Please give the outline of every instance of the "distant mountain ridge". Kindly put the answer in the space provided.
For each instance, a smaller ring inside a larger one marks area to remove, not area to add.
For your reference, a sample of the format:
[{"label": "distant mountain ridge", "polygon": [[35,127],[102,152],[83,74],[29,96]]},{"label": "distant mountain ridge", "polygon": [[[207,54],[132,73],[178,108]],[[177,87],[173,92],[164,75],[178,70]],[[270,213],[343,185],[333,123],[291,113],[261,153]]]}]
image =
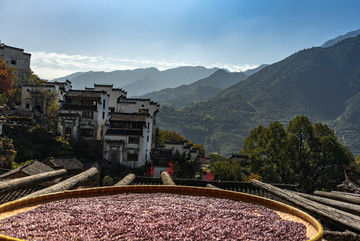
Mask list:
[{"label": "distant mountain ridge", "polygon": [[347,33],[343,35],[341,35],[333,39],[327,41],[322,45],[320,46],[326,48],[331,46],[345,39],[355,37],[359,35],[360,33],[360,29],[358,30],[352,31]]},{"label": "distant mountain ridge", "polygon": [[209,76],[219,69],[217,68],[210,69],[200,66],[193,67],[191,66],[180,67],[161,71],[155,68],[151,68],[128,70],[120,70],[109,72],[96,72],[92,71],[75,73],[61,78],[54,79],[54,81],[62,81],[69,79],[72,83],[73,89],[83,89],[86,87],[93,87],[93,83],[102,84],[112,84],[116,87],[120,87],[127,91],[129,96],[138,96],[150,92],[166,88],[173,88],[182,85],[190,84],[198,80]]},{"label": "distant mountain ridge", "polygon": [[307,115],[312,121],[326,123],[333,128],[341,141],[350,147],[354,154],[360,154],[360,36],[349,38],[327,48],[316,47],[300,51],[281,61],[268,66],[244,80],[239,82],[209,99],[184,107],[177,111],[165,107],[158,114],[158,124],[161,129],[176,131],[197,143],[203,143],[208,152],[219,152],[227,155],[240,150],[245,139],[251,130],[260,124],[265,125],[278,120],[285,125],[297,115]]},{"label": "distant mountain ridge", "polygon": [[182,85],[178,87],[174,88],[169,88],[163,89],[159,91],[153,92],[148,93],[140,97],[149,98],[163,105],[168,105],[176,109],[177,109],[192,103],[192,102],[202,100],[210,96],[214,95],[236,83],[247,78],[247,75],[242,72],[234,73],[230,72],[220,69],[208,77],[199,80],[191,84],[187,85]]}]

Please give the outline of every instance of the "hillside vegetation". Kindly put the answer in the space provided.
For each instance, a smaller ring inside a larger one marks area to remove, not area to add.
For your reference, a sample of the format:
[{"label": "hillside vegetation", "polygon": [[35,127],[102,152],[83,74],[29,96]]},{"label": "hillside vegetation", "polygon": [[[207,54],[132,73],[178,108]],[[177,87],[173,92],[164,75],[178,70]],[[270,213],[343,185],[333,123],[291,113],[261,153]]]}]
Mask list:
[{"label": "hillside vegetation", "polygon": [[354,154],[360,153],[359,110],[360,102],[360,37],[346,39],[328,48],[316,47],[300,51],[277,63],[268,66],[243,81],[239,82],[207,100],[186,106],[179,110],[166,107],[159,112],[159,128],[178,132],[197,143],[204,143],[207,152],[215,151],[225,154],[239,151],[250,131],[260,124],[267,125],[272,122],[277,121],[286,125],[294,116],[303,115],[308,116],[311,121],[326,123],[333,128],[343,144],[348,145]]},{"label": "hillside vegetation", "polygon": [[218,93],[222,90],[227,88],[238,82],[247,78],[247,75],[241,72],[237,73],[233,73],[222,70],[218,70],[208,77],[199,80],[191,84],[187,85],[182,85],[178,87],[174,88],[168,88],[155,92],[151,92],[140,97],[144,98],[148,98],[161,104],[162,105],[168,105],[177,109],[190,104],[195,101],[199,101],[205,99]]}]

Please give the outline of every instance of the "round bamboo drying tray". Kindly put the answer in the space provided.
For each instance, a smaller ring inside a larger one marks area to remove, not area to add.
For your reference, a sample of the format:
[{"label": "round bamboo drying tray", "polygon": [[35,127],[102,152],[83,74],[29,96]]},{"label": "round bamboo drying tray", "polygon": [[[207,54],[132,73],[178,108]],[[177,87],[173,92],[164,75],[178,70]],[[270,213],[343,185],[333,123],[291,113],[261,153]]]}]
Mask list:
[{"label": "round bamboo drying tray", "polygon": [[[168,193],[201,196],[205,196],[230,199],[254,203],[262,205],[274,210],[279,214],[281,218],[303,223],[307,228],[307,236],[313,241],[318,240],[322,240],[323,232],[323,227],[315,218],[291,206],[275,201],[257,196],[244,193],[217,189],[185,186],[147,185],[131,185],[129,186],[116,186],[73,190],[43,195],[14,201],[0,205],[0,220],[11,216],[21,212],[24,212],[44,203],[68,198],[110,195],[122,193]],[[0,240],[21,240],[18,239],[0,234]]]}]

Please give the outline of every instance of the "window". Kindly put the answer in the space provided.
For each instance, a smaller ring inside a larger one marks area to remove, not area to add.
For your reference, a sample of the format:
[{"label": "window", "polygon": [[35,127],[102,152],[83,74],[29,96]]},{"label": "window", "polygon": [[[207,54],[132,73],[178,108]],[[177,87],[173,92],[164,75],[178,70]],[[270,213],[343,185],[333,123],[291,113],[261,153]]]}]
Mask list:
[{"label": "window", "polygon": [[138,122],[122,121],[111,121],[110,125],[112,129],[113,128],[122,128],[137,129],[141,129],[143,128],[143,124],[142,122]]},{"label": "window", "polygon": [[148,114],[149,113],[149,109],[140,109],[137,111],[141,114]]},{"label": "window", "polygon": [[84,137],[93,137],[93,129],[81,129],[81,136]]},{"label": "window", "polygon": [[26,103],[26,107],[24,108],[29,109],[30,108],[30,104],[28,103]]},{"label": "window", "polygon": [[109,111],[110,113],[114,113],[115,112],[115,108],[113,107],[109,107]]},{"label": "window", "polygon": [[71,136],[72,129],[70,128],[65,128],[65,137],[70,138]]},{"label": "window", "polygon": [[117,162],[118,158],[117,152],[113,152],[111,155],[111,158],[112,162]]},{"label": "window", "polygon": [[82,114],[82,118],[91,119],[93,119],[93,112],[91,111],[83,111]]},{"label": "window", "polygon": [[128,154],[128,160],[126,161],[138,161],[138,154]]},{"label": "window", "polygon": [[102,119],[105,119],[105,112],[103,112],[102,115]]},{"label": "window", "polygon": [[138,137],[129,137],[129,143],[134,144],[139,144],[140,140],[140,138]]},{"label": "window", "polygon": [[104,98],[103,103],[103,109],[105,109],[106,104],[106,100]]},{"label": "window", "polygon": [[147,142],[149,142],[149,136],[147,136]]},{"label": "window", "polygon": [[16,60],[11,60],[11,63],[12,65],[16,65],[17,61],[16,63]]}]

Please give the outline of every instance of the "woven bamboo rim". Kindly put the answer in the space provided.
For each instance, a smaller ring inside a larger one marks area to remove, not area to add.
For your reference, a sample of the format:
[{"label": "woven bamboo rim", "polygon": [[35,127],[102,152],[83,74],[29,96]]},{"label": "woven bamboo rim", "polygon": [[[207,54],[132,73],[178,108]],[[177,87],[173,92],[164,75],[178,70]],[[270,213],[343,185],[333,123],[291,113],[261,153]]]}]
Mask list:
[{"label": "woven bamboo rim", "polygon": [[[81,189],[72,190],[49,194],[17,200],[0,205],[0,213],[19,209],[30,206],[34,206],[39,204],[68,198],[77,197],[112,195],[122,193],[154,193],[158,192],[188,195],[205,196],[230,199],[250,202],[263,205],[270,208],[291,214],[304,220],[311,224],[316,229],[317,234],[309,239],[309,241],[313,241],[322,240],[323,234],[323,227],[317,220],[308,214],[300,210],[285,204],[265,198],[249,194],[238,192],[219,189],[205,188],[199,187],[164,185],[132,185],[128,186],[117,186]],[[21,239],[14,238],[0,234],[0,240],[19,240]]]}]

